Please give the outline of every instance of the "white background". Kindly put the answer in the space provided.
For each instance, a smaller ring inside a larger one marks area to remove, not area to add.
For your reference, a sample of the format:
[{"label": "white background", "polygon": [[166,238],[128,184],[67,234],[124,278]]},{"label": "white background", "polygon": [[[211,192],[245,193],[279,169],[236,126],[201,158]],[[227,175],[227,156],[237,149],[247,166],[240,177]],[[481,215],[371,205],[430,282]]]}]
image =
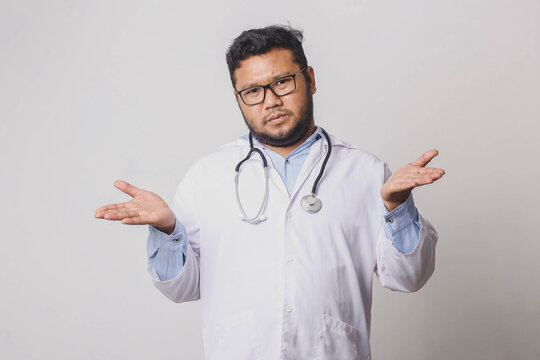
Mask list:
[{"label": "white background", "polygon": [[118,177],[157,193],[170,202],[179,181],[193,161],[247,132],[234,99],[225,60],[225,48],[244,29],[288,22],[304,30],[306,56],[315,70],[318,90],[314,97],[316,123],[339,137],[379,156],[395,170],[434,146],[441,154],[431,163],[448,171],[444,179],[414,192],[417,205],[440,233],[435,274],[421,291],[411,294],[391,292],[374,280],[372,351],[374,359],[540,359],[540,310],[538,212],[540,89],[540,2],[531,0],[392,1],[265,1],[0,1],[0,214],[2,233],[0,245],[0,359],[199,359],[203,356],[198,302],[174,304],[153,288],[146,272],[146,228],[93,219],[96,207],[129,199],[111,185]]}]

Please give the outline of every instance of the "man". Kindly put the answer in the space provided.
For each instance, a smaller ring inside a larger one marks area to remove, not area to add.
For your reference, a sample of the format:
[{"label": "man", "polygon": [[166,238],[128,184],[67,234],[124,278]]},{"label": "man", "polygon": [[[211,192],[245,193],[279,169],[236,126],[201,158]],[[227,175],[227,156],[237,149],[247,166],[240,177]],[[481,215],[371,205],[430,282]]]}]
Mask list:
[{"label": "man", "polygon": [[[114,182],[117,188],[133,197],[130,202],[105,206],[96,210],[96,217],[131,224],[150,224],[148,242],[149,272],[156,287],[171,300],[178,302],[201,300],[205,357],[211,359],[370,359],[369,335],[373,271],[385,287],[402,292],[418,291],[434,271],[436,233],[432,226],[416,209],[411,192],[414,187],[431,183],[443,176],[444,170],[424,167],[438,152],[429,150],[417,160],[401,168],[392,176],[386,164],[372,155],[329,135],[314,124],[312,97],[316,90],[314,70],[307,63],[301,43],[302,33],[289,27],[272,26],[243,32],[228,48],[227,61],[236,99],[252,138],[245,136],[196,162],[178,186],[172,209],[156,194],[137,188],[123,181]],[[260,170],[264,159],[267,163],[268,177]],[[235,167],[242,175],[235,180]],[[255,150],[248,158],[252,142]]]}]

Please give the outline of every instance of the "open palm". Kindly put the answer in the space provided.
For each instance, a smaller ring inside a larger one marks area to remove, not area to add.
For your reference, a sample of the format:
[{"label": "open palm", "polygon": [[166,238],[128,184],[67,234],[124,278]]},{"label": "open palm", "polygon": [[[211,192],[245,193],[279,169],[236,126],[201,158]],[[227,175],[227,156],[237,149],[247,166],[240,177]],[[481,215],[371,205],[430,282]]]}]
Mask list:
[{"label": "open palm", "polygon": [[114,186],[125,193],[131,196],[131,200],[123,203],[111,204],[98,208],[95,213],[95,217],[110,220],[120,221],[124,224],[135,225],[142,225],[146,224],[151,225],[167,233],[171,233],[174,228],[175,222],[175,216],[165,201],[159,196],[152,192],[140,189],[122,180],[118,180],[114,182]]},{"label": "open palm", "polygon": [[425,167],[434,157],[438,155],[438,150],[433,149],[426,152],[416,160],[404,166],[394,173],[391,177],[382,187],[380,192],[387,210],[391,211],[406,200],[414,188],[432,183],[442,177],[445,173],[444,169]]}]

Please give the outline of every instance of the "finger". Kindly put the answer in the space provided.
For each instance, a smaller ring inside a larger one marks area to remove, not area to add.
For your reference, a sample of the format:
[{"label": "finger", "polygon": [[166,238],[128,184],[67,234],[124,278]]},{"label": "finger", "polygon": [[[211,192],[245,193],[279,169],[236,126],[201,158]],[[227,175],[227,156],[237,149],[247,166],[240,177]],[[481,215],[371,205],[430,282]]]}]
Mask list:
[{"label": "finger", "polygon": [[96,210],[96,212],[101,211],[99,212],[106,211],[119,208],[125,206],[124,203],[118,203],[116,204],[111,204],[104,206],[101,207]]},{"label": "finger", "polygon": [[425,175],[413,176],[407,179],[411,182],[415,182],[416,186],[421,185],[428,184],[426,183],[431,183],[436,180],[441,179],[442,175],[437,174],[434,174],[430,175]]},{"label": "finger", "polygon": [[415,187],[430,184],[434,182],[442,177],[442,174],[441,176],[425,177],[421,177],[411,180],[411,182],[415,184]]},{"label": "finger", "polygon": [[442,171],[433,171],[433,172],[428,174],[431,178],[436,179],[434,180],[442,178],[445,174],[444,170],[440,170]]},{"label": "finger", "polygon": [[127,210],[112,210],[106,213],[103,217],[104,219],[109,220],[121,220],[127,218],[140,216],[138,210],[129,210],[125,209]]},{"label": "finger", "polygon": [[137,216],[135,217],[125,218],[122,220],[122,224],[133,225],[143,225],[150,224],[150,218],[147,216]]},{"label": "finger", "polygon": [[139,211],[136,209],[123,209],[121,210],[114,210],[110,212],[105,215],[105,219],[119,219],[139,216]]},{"label": "finger", "polygon": [[117,180],[114,182],[114,186],[123,192],[133,197],[137,196],[137,195],[144,190],[142,190],[132,185],[125,181],[121,180]]},{"label": "finger", "polygon": [[421,156],[416,160],[409,164],[411,164],[411,165],[423,167],[429,163],[434,157],[438,155],[438,150],[434,149],[426,151],[422,156]]},{"label": "finger", "polygon": [[439,176],[439,177],[445,174],[445,171],[441,169],[435,168],[427,168],[415,167],[417,168],[412,168],[410,172],[411,176]]},{"label": "finger", "polygon": [[440,168],[428,167],[417,167],[416,169],[426,172],[435,171],[444,173],[445,172],[444,170]]},{"label": "finger", "polygon": [[107,213],[108,211],[116,209],[123,208],[126,206],[126,203],[120,203],[116,204],[112,204],[101,207],[95,210],[95,217],[98,218],[103,218],[103,215]]}]

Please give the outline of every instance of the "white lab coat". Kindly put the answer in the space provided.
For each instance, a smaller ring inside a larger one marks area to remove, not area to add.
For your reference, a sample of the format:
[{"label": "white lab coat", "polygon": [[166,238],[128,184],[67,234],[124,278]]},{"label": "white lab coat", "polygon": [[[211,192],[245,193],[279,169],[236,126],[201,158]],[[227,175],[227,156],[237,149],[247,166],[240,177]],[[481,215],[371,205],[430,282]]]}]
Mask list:
[{"label": "white lab coat", "polygon": [[[268,157],[269,175],[269,196],[265,212],[268,220],[255,225],[241,220],[234,192],[234,167],[249,151],[249,142],[241,139],[223,146],[216,152],[197,161],[181,182],[175,196],[173,210],[186,229],[188,243],[185,264],[181,272],[171,280],[161,282],[149,262],[149,271],[155,286],[174,302],[201,300],[203,336],[205,359],[249,360],[306,359],[332,360],[371,359],[369,343],[372,293],[372,278],[374,271],[385,288],[405,292],[414,292],[424,285],[434,270],[437,233],[428,221],[419,213],[421,226],[419,243],[411,253],[401,254],[386,237],[382,227],[381,185],[391,176],[387,165],[374,156],[331,136],[333,150],[317,191],[323,207],[316,213],[307,213],[300,205],[301,197],[310,193],[314,181],[319,172],[328,146],[324,137],[314,143],[300,173],[290,198],[282,180]],[[261,159],[256,154],[241,168],[240,195],[248,216],[254,216],[263,198],[264,182]]]}]

